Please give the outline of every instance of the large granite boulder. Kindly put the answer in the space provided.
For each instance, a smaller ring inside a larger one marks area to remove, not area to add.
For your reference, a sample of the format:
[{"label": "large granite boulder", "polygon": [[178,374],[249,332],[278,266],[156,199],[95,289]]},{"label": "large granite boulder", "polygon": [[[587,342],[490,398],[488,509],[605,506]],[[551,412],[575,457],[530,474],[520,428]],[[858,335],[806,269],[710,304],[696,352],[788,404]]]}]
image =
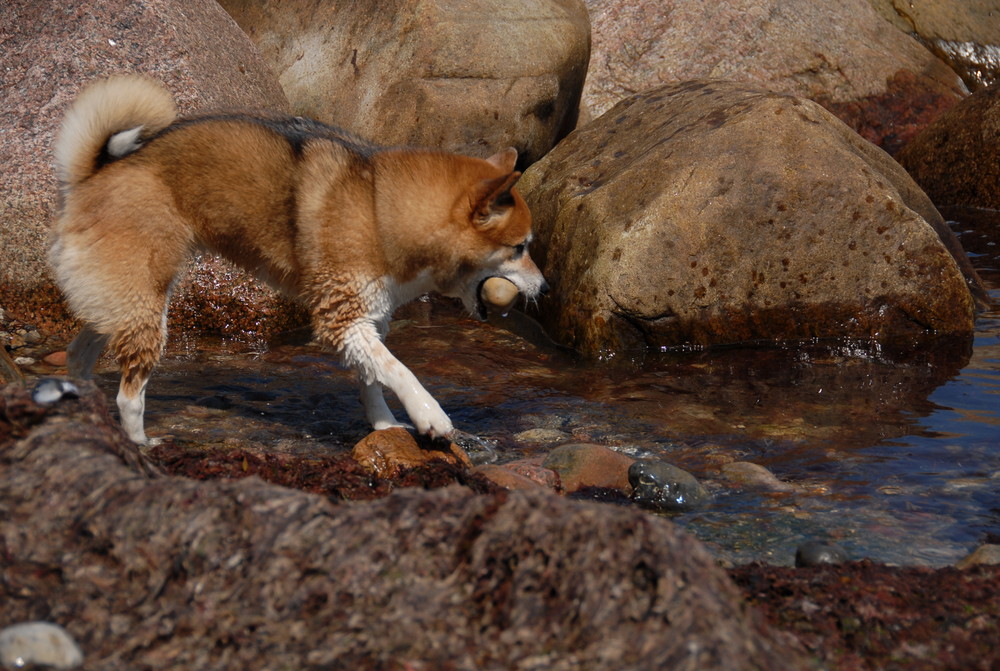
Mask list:
[{"label": "large granite boulder", "polygon": [[407,489],[370,503],[336,503],[326,498],[264,483],[257,478],[203,482],[159,475],[110,422],[100,394],[91,386],[81,386],[80,396],[40,406],[24,390],[11,386],[0,390],[0,545],[3,549],[2,624],[44,618],[62,624],[82,646],[88,668],[108,670],[147,668],[166,669],[569,669],[784,670],[809,668],[797,648],[772,632],[743,601],[733,583],[699,542],[668,521],[633,510],[570,501],[543,491],[475,495],[459,485],[433,491]]},{"label": "large granite boulder", "polygon": [[912,34],[958,73],[971,91],[986,87],[1000,78],[1000,13],[996,0],[963,0],[959,3],[952,0],[869,0],[879,13],[904,32]]},{"label": "large granite boulder", "polygon": [[888,155],[869,144],[815,103],[730,82],[695,82],[658,88],[624,101],[597,120],[573,134],[523,176],[519,188],[535,214],[537,247],[533,253],[554,290],[540,305],[540,317],[556,339],[590,355],[650,348],[823,337],[894,338],[927,333],[968,333],[973,329],[974,301],[970,288],[983,291],[960,246],[926,196]]},{"label": "large granite boulder", "polygon": [[480,157],[510,145],[520,150],[522,167],[538,159],[574,127],[589,55],[590,28],[583,0],[532,0],[514,3],[497,0],[476,0],[460,3],[437,0],[369,0],[351,3],[307,0],[273,3],[250,0],[222,0],[222,4],[252,38],[279,78],[296,113],[347,128],[381,144],[433,146]]},{"label": "large granite boulder", "polygon": [[[0,286],[0,306],[10,314],[50,331],[66,328],[69,321],[61,298],[49,275],[46,257],[48,230],[57,202],[57,185],[52,165],[51,144],[65,110],[87,82],[117,72],[141,72],[163,81],[176,96],[182,114],[195,110],[250,109],[287,110],[287,102],[279,85],[238,25],[212,0],[195,0],[181,3],[170,0],[102,0],[84,3],[26,0],[6,0],[0,4],[0,19],[3,35],[3,66],[0,71],[0,152],[4,157],[4,169],[0,173]],[[215,261],[205,261],[176,291],[174,318],[193,326],[240,333],[268,328],[260,313],[273,313],[280,328],[282,319],[297,319],[297,313],[247,276]]]},{"label": "large granite boulder", "polygon": [[590,68],[582,102],[596,117],[625,97],[659,85],[697,79],[730,79],[818,101],[866,138],[892,152],[936,116],[965,95],[960,77],[913,38],[898,30],[872,8],[868,1],[816,2],[809,0],[746,0],[723,3],[682,0],[587,0],[594,32]]},{"label": "large granite boulder", "polygon": [[1000,209],[1000,82],[988,88],[978,91],[944,114],[912,140],[898,155],[898,160],[938,206],[955,205]]}]

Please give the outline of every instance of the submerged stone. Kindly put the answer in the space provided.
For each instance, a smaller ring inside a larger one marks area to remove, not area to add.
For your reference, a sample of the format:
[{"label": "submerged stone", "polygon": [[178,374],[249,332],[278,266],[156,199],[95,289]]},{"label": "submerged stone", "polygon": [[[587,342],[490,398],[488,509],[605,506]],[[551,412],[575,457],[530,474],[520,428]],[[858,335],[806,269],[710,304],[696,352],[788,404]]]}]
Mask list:
[{"label": "submerged stone", "polygon": [[850,560],[846,551],[840,546],[829,541],[810,540],[800,545],[796,550],[795,567],[809,567],[827,564],[841,564]]},{"label": "submerged stone", "polygon": [[682,469],[665,462],[654,460],[639,460],[631,466],[628,473],[629,481],[633,489],[632,500],[643,506],[666,512],[686,512],[699,508],[711,498],[709,494],[693,475]]}]

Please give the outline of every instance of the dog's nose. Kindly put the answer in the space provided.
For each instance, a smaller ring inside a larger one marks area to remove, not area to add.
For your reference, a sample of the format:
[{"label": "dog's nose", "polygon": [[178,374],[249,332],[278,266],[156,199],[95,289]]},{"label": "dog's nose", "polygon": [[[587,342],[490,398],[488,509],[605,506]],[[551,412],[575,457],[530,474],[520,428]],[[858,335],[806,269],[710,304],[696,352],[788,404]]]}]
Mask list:
[{"label": "dog's nose", "polygon": [[548,283],[543,278],[541,285],[538,292],[542,295],[546,295],[550,292],[550,287]]}]

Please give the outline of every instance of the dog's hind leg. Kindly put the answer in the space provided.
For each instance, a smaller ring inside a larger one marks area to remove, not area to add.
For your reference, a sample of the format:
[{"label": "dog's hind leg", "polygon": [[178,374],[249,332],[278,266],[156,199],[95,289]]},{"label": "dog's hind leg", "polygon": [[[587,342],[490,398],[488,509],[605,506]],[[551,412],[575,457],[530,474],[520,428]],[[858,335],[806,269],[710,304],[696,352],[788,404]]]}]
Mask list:
[{"label": "dog's hind leg", "polygon": [[119,409],[122,426],[128,437],[138,444],[148,444],[144,429],[145,392],[152,370],[158,362],[165,343],[166,330],[164,317],[158,314],[155,321],[144,321],[116,334],[111,340],[111,345],[120,367],[121,375],[117,404]]},{"label": "dog's hind leg", "polygon": [[108,343],[108,336],[98,333],[89,325],[85,325],[67,348],[67,354],[68,372],[71,377],[81,379],[90,379],[95,365],[98,358]]}]

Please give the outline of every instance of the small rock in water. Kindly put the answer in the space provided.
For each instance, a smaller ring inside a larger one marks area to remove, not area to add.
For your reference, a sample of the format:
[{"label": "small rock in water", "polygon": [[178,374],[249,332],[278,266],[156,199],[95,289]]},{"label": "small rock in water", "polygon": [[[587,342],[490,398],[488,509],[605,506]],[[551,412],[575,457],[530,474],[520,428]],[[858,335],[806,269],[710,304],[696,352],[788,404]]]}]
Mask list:
[{"label": "small rock in water", "polygon": [[627,495],[630,489],[628,470],[635,460],[603,445],[584,443],[573,443],[558,446],[549,453],[542,464],[543,467],[556,472],[566,493],[573,493],[586,488],[616,489]]},{"label": "small rock in water", "polygon": [[495,448],[495,442],[485,440],[473,434],[461,431],[456,429],[452,436],[452,442],[464,451],[474,465],[492,464],[498,460],[499,456]]},{"label": "small rock in water", "polygon": [[729,482],[746,486],[757,487],[774,491],[791,491],[794,487],[781,481],[765,467],[749,462],[733,462],[731,463],[723,464],[720,470],[720,475]]},{"label": "small rock in water", "polygon": [[513,438],[520,443],[538,443],[543,444],[564,442],[571,438],[570,434],[557,429],[547,428],[534,428],[514,434]]},{"label": "small rock in water", "polygon": [[657,460],[641,460],[636,462],[629,468],[628,477],[633,489],[632,500],[644,506],[666,512],[684,512],[694,510],[708,501],[710,495],[692,474],[671,464]]},{"label": "small rock in water", "polygon": [[795,567],[812,567],[826,564],[833,565],[839,564],[849,561],[848,553],[840,546],[828,541],[810,540],[800,545],[796,550]]},{"label": "small rock in water", "polygon": [[32,397],[35,402],[42,405],[46,405],[55,403],[65,398],[79,398],[79,391],[75,384],[68,380],[56,378],[46,378],[39,381],[35,386],[32,392]]},{"label": "small rock in water", "polygon": [[73,669],[83,664],[83,653],[71,636],[60,626],[46,622],[23,622],[4,628],[0,633],[0,665],[12,668],[20,668],[30,665],[48,666],[57,669]]},{"label": "small rock in water", "polygon": [[379,478],[390,479],[398,477],[403,470],[421,466],[433,461],[439,461],[471,468],[473,464],[469,457],[461,447],[454,443],[442,441],[429,441],[424,438],[425,447],[421,446],[415,437],[403,428],[396,427],[372,432],[356,444],[352,450],[352,458]]},{"label": "small rock in water", "polygon": [[517,299],[519,294],[517,287],[511,281],[501,277],[492,277],[485,280],[481,289],[480,295],[484,303],[504,313],[507,312]]},{"label": "small rock in water", "polygon": [[1000,545],[994,544],[984,544],[979,547],[969,555],[956,564],[957,568],[964,570],[970,567],[978,565],[1000,565]]}]

